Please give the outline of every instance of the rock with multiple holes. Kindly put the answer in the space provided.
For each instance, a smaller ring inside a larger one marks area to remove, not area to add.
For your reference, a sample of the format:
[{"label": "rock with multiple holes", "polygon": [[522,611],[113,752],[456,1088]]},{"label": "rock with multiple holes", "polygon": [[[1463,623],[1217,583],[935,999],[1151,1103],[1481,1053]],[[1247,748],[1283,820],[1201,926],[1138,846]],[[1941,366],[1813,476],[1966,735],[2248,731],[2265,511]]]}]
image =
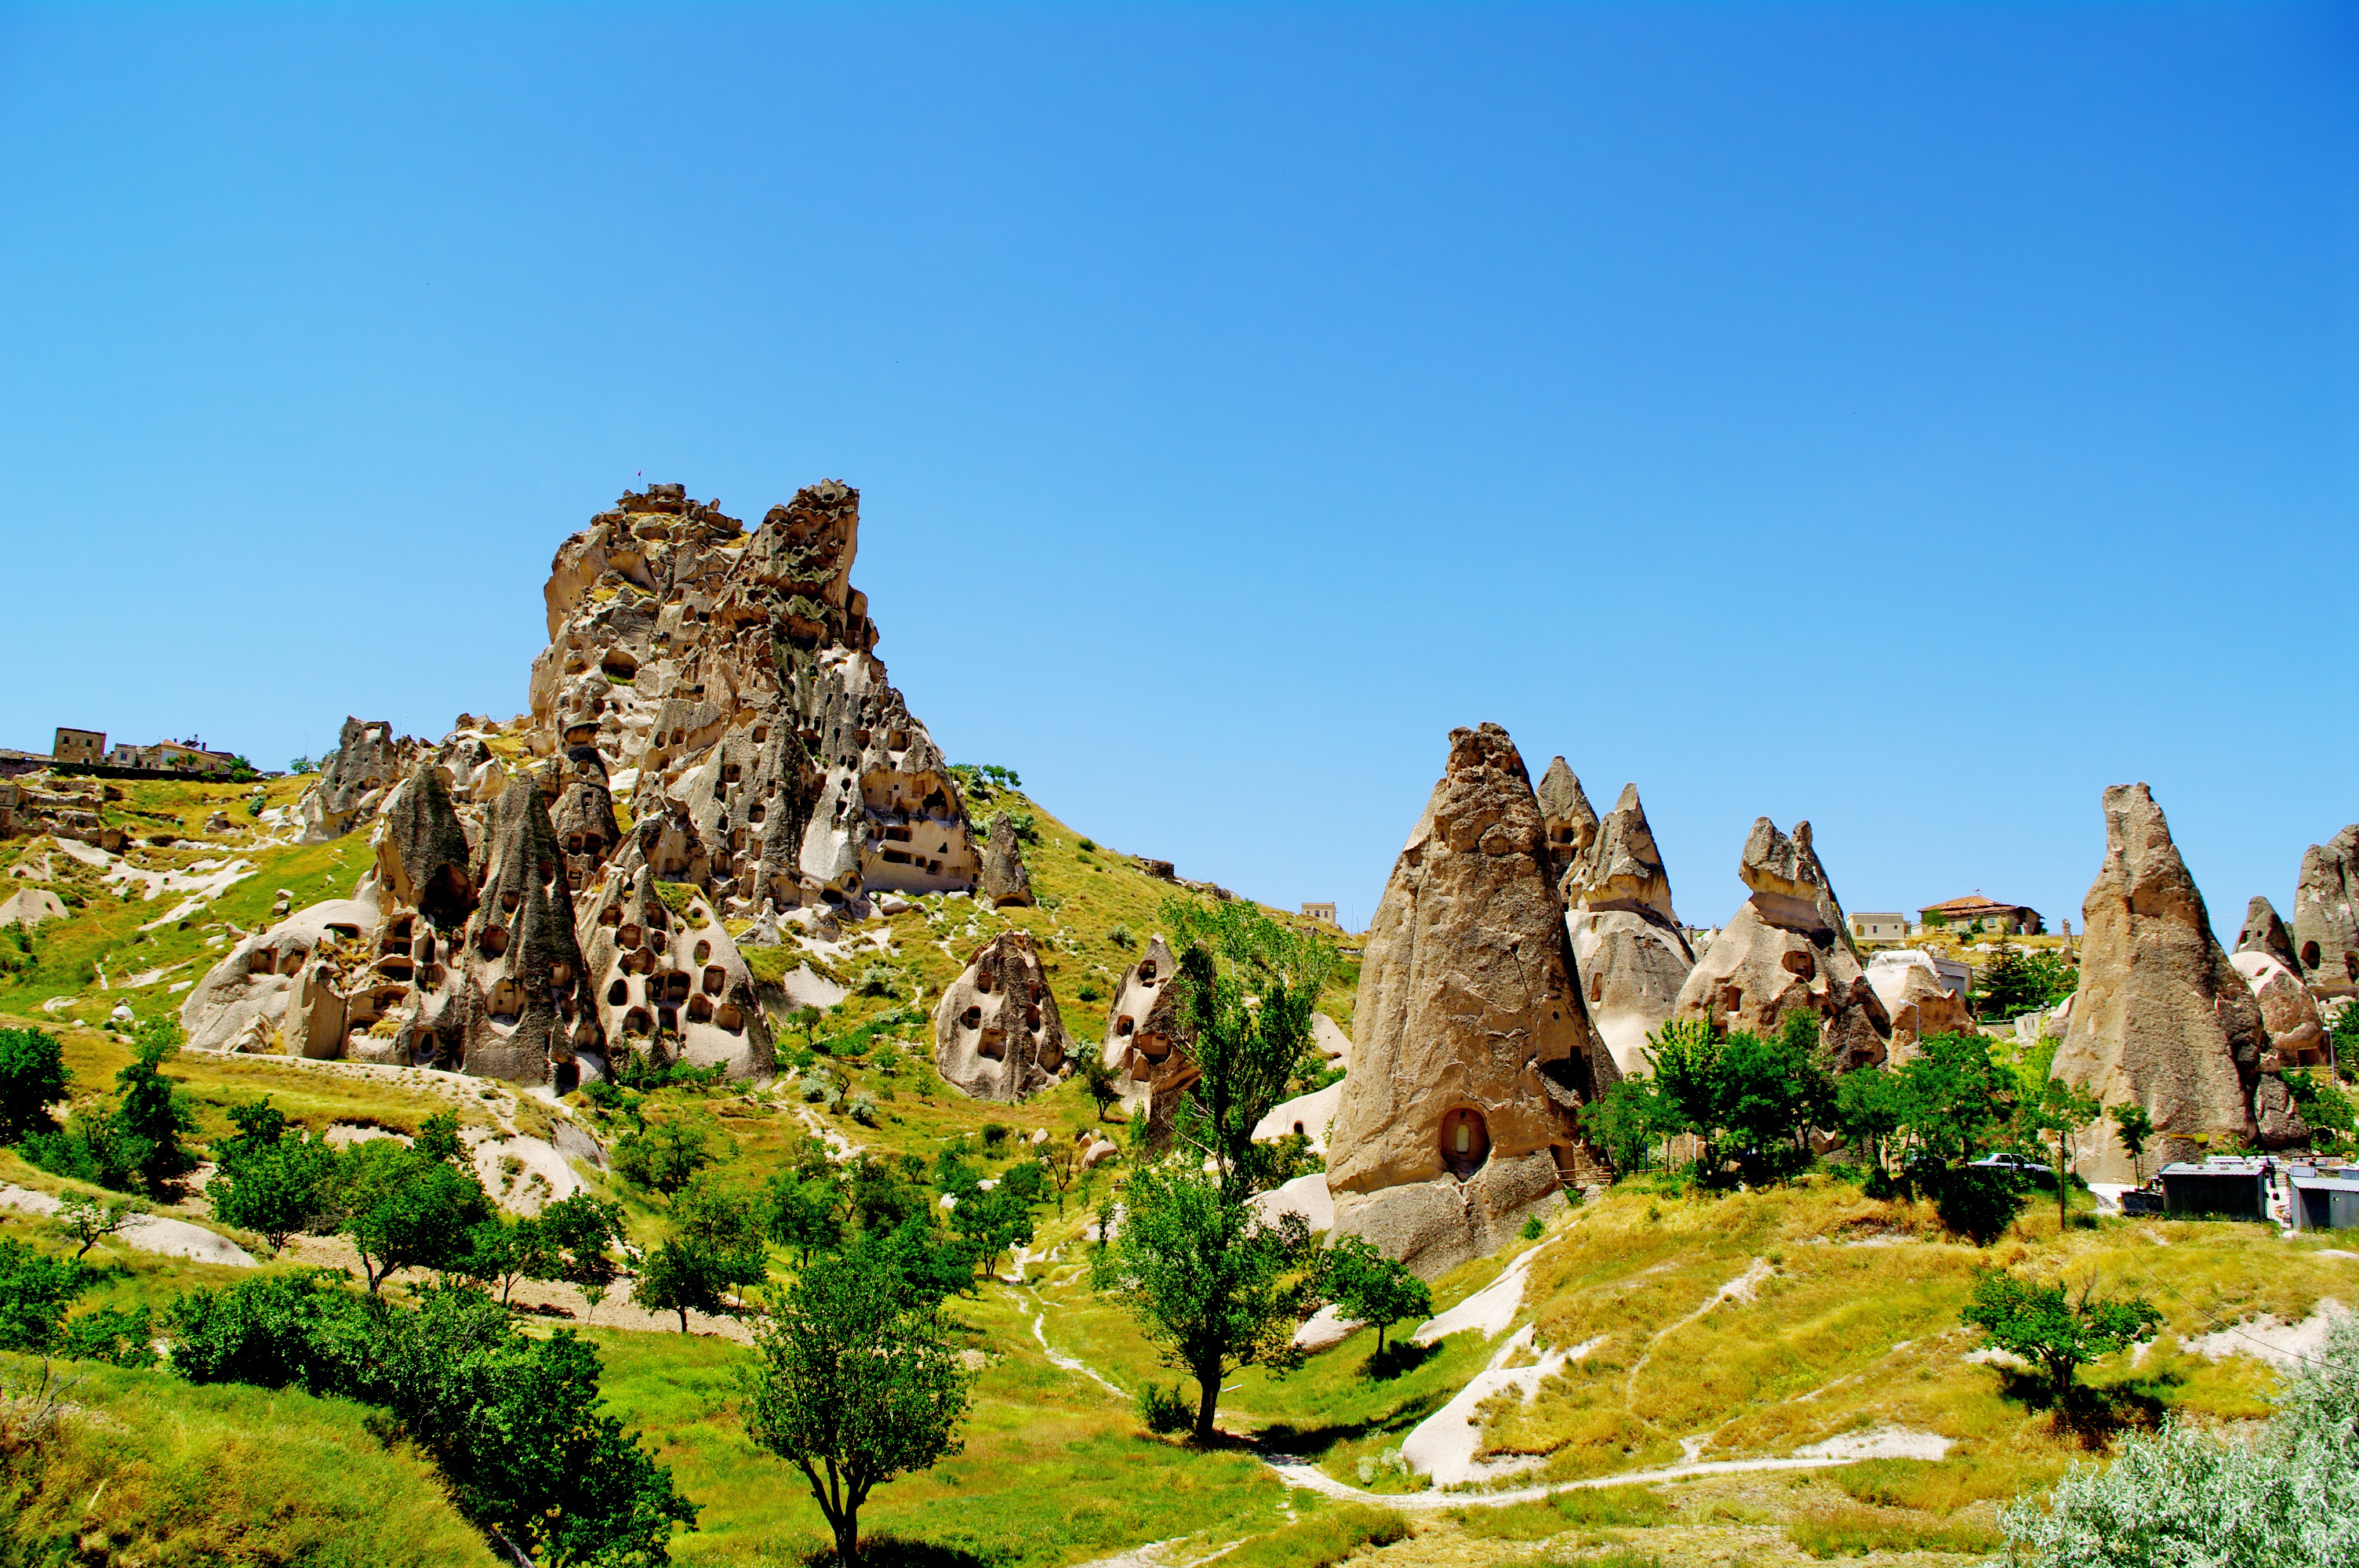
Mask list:
[{"label": "rock with multiple holes", "polygon": [[2345,827],[2325,844],[2310,846],[2301,862],[2292,921],[2292,937],[2300,970],[2306,981],[2321,996],[2348,996],[2359,991],[2359,823]]},{"label": "rock with multiple holes", "polygon": [[1807,1012],[1819,1019],[1824,1047],[1843,1069],[1882,1064],[1887,1055],[1892,1022],[1866,974],[1828,876],[1814,849],[1809,822],[1799,823],[1789,837],[1766,817],[1756,819],[1737,868],[1750,895],[1725,927],[1715,935],[1683,985],[1673,1012],[1676,1021],[1712,1019],[1730,1028],[1774,1035],[1791,1013]]},{"label": "rock with multiple holes", "polygon": [[1013,1102],[1054,1084],[1072,1048],[1030,933],[1009,930],[986,941],[944,993],[934,1011],[935,1065],[942,1078],[973,1098]]},{"label": "rock with multiple holes", "polygon": [[811,903],[858,904],[869,892],[929,892],[973,888],[981,869],[959,787],[937,747],[885,676],[864,594],[850,586],[859,525],[858,491],[831,481],[805,488],[748,535],[740,522],[667,484],[628,494],[559,549],[546,590],[550,643],[533,666],[531,738],[536,749],[595,745],[617,775],[636,775],[636,816],[680,807],[693,819],[708,858],[699,881],[728,913],[753,914],[766,900],[782,911]]},{"label": "rock with multiple holes", "polygon": [[1542,813],[1519,755],[1506,730],[1487,724],[1452,731],[1447,767],[1394,868],[1369,933],[1355,1009],[1353,1065],[1331,1128],[1327,1183],[1336,1200],[1336,1234],[1357,1234],[1428,1278],[1505,1244],[1530,1213],[1560,1204],[1566,1182],[1590,1179],[1577,1109],[1619,1076],[1584,1011]]},{"label": "rock with multiple holes", "polygon": [[1125,971],[1110,1001],[1102,1048],[1103,1059],[1114,1076],[1126,1112],[1146,1121],[1150,1146],[1161,1147],[1180,1101],[1200,1078],[1200,1069],[1190,1050],[1173,985],[1176,960],[1160,934],[1151,936],[1137,960]]},{"label": "rock with multiple holes", "polygon": [[399,782],[421,750],[417,741],[396,737],[389,723],[347,718],[341,730],[338,747],[322,760],[319,778],[305,793],[298,806],[303,826],[299,841],[310,845],[340,838],[374,815],[387,791]]},{"label": "rock with multiple holes", "polygon": [[989,907],[1032,906],[1036,902],[1013,815],[1003,812],[993,819],[988,831],[976,897]]},{"label": "rock with multiple holes", "polygon": [[774,1070],[774,1044],[757,1000],[755,977],[704,895],[683,884],[663,884],[649,867],[611,867],[583,899],[579,930],[592,1001],[608,1053],[633,1050],[657,1066],[681,1061],[699,1067],[723,1066],[732,1077],[756,1076]]},{"label": "rock with multiple holes", "polygon": [[[583,958],[576,937],[572,900],[561,851],[537,774],[516,780],[495,803],[486,832],[478,904],[463,933],[464,968],[457,993],[433,1028],[437,1056],[478,1075],[529,1084],[577,1076],[575,1049],[599,1045],[597,1012],[585,1003]],[[412,1044],[413,1059],[425,1054],[423,1040]]]},{"label": "rock with multiple holes", "polygon": [[[2270,1039],[2251,989],[2212,934],[2203,900],[2172,840],[2167,820],[2146,784],[2110,785],[2102,795],[2107,840],[2103,864],[2084,901],[2080,979],[2066,1036],[2050,1069],[2058,1079],[2084,1087],[2106,1107],[2138,1104],[2158,1131],[2148,1162],[2198,1158],[2206,1146],[2258,1140],[2282,1146],[2306,1139],[2297,1116],[2270,1098],[2256,1119],[2256,1098]],[[2077,1170],[2090,1180],[2136,1181],[2131,1159],[2102,1124],[2084,1138]]]},{"label": "rock with multiple holes", "polygon": [[442,773],[430,761],[420,761],[387,800],[383,810],[383,827],[375,846],[375,862],[381,885],[396,903],[417,912],[430,924],[448,930],[462,925],[476,903],[471,867],[474,852]]},{"label": "rock with multiple holes", "polygon": [[1622,1073],[1644,1073],[1649,1039],[1671,1015],[1695,959],[1673,909],[1668,875],[1635,784],[1625,784],[1614,806],[1592,830],[1589,843],[1559,879],[1591,1020]]},{"label": "rock with multiple holes", "polygon": [[190,990],[180,1006],[179,1018],[186,1044],[203,1051],[243,1051],[336,1059],[346,1054],[348,1001],[369,989],[364,938],[374,936],[382,912],[373,900],[334,900],[314,904],[235,943]]}]

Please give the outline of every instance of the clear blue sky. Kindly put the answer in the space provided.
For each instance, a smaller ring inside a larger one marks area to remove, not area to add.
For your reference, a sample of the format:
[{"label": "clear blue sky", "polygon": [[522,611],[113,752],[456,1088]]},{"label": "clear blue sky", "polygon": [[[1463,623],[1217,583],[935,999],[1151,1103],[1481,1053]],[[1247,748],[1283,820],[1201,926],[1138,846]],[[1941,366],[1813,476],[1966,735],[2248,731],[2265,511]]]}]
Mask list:
[{"label": "clear blue sky", "polygon": [[1536,773],[1561,751],[1601,806],[1639,783],[1687,919],[1724,919],[1751,819],[1807,817],[1850,908],[1905,908],[1979,888],[2074,919],[2099,858],[2104,784],[2151,781],[2223,927],[2260,891],[2286,904],[2302,849],[2359,816],[2359,8],[2073,5],[615,8],[0,6],[0,425],[14,677],[0,687],[0,743],[42,749],[60,721],[136,740],[193,732],[270,764],[328,746],[347,712],[438,738],[459,712],[520,708],[552,549],[644,471],[748,517],[824,474],[864,490],[861,566],[893,676],[953,759],[1005,763],[1080,830],[1276,903],[1331,897],[1364,921],[1460,723],[1506,724]]}]

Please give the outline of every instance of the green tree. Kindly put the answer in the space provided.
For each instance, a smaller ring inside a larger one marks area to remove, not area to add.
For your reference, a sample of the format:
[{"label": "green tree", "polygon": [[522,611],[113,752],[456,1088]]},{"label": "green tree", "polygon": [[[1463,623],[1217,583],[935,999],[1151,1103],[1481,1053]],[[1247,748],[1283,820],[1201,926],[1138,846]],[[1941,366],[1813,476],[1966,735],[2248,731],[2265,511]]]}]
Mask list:
[{"label": "green tree", "polygon": [[602,1201],[586,1192],[580,1192],[543,1206],[535,1219],[535,1248],[528,1279],[565,1281],[585,1290],[603,1284],[614,1277],[614,1267],[608,1249],[621,1241],[625,1233],[625,1213],[621,1203]]},{"label": "green tree", "polygon": [[158,1192],[194,1167],[196,1162],[182,1146],[182,1137],[195,1129],[192,1115],[175,1081],[163,1075],[160,1064],[179,1052],[182,1037],[177,1020],[165,1016],[141,1022],[136,1027],[133,1059],[119,1071],[115,1079],[120,1098],[112,1120],[133,1174],[151,1192]]},{"label": "green tree", "polygon": [[1832,1118],[1837,1103],[1835,1087],[1820,1061],[1820,1023],[1813,1013],[1788,1014],[1776,1035],[1767,1039],[1742,1030],[1717,1037],[1706,1019],[1669,1023],[1652,1038],[1648,1054],[1667,1129],[1694,1134],[1703,1145],[1697,1173],[1708,1183],[1726,1181],[1725,1165],[1734,1155],[1741,1178],[1756,1183],[1773,1176],[1782,1180],[1808,1161],[1808,1131]]},{"label": "green tree", "polygon": [[341,1213],[340,1231],[351,1239],[363,1263],[368,1292],[375,1294],[390,1275],[408,1268],[455,1269],[464,1261],[474,1228],[493,1217],[493,1205],[472,1172],[389,1138],[356,1143],[342,1155],[337,1173],[335,1202]]},{"label": "green tree", "polygon": [[799,1267],[808,1267],[814,1252],[824,1254],[839,1249],[845,1237],[846,1217],[844,1196],[832,1181],[799,1177],[793,1172],[780,1172],[773,1176],[766,1190],[767,1232],[771,1240],[796,1252]]},{"label": "green tree", "polygon": [[614,1145],[612,1161],[615,1173],[636,1184],[669,1195],[679,1192],[690,1180],[722,1157],[723,1141],[714,1130],[700,1120],[686,1117],[678,1117],[628,1133]]},{"label": "green tree", "polygon": [[1160,913],[1180,946],[1173,979],[1183,1036],[1201,1076],[1173,1113],[1171,1152],[1161,1160],[1147,1160],[1147,1120],[1134,1122],[1133,1138],[1141,1160],[1126,1188],[1127,1217],[1114,1247],[1100,1254],[1101,1281],[1122,1296],[1168,1364],[1186,1369],[1199,1384],[1195,1440],[1212,1441],[1222,1379],[1232,1369],[1257,1363],[1280,1373],[1300,1364],[1293,1326],[1319,1304],[1321,1268],[1299,1215],[1268,1222],[1252,1207],[1251,1198],[1280,1180],[1280,1153],[1252,1139],[1252,1130],[1284,1093],[1299,1063],[1312,1051],[1311,1011],[1335,960],[1332,947],[1313,933],[1288,929],[1241,901],[1201,906],[1172,898]]},{"label": "green tree", "polygon": [[1861,1152],[1872,1179],[1880,1179],[1886,1173],[1886,1154],[1892,1141],[1903,1125],[1907,1112],[1904,1081],[1896,1071],[1864,1070],[1844,1074],[1837,1083],[1835,1121],[1850,1143]]},{"label": "green tree", "polygon": [[286,1119],[266,1098],[229,1109],[240,1135],[218,1142],[213,1149],[217,1173],[204,1190],[216,1219],[264,1236],[276,1253],[292,1234],[311,1230],[324,1222],[338,1179],[338,1152],[321,1136],[299,1130],[289,1136]]},{"label": "green tree", "polygon": [[1929,1036],[1919,1042],[1919,1053],[1899,1070],[1902,1117],[1896,1141],[1904,1152],[1898,1186],[1905,1192],[1930,1195],[1947,1227],[1981,1242],[1995,1237],[2010,1225],[2022,1202],[2014,1173],[1972,1162],[2000,1142],[2013,1120],[2019,1087],[2016,1076],[1992,1054],[1990,1039],[1976,1033]]},{"label": "green tree", "polygon": [[937,1301],[913,1300],[901,1273],[875,1241],[864,1238],[850,1255],[815,1261],[763,1314],[756,1328],[756,1360],[741,1376],[747,1433],[757,1445],[793,1465],[803,1475],[834,1536],[837,1562],[848,1568],[859,1560],[858,1513],[875,1487],[962,1451],[959,1431],[971,1401],[969,1379],[941,1323]]},{"label": "green tree", "polygon": [[720,1316],[731,1310],[727,1292],[759,1283],[766,1275],[766,1240],[762,1206],[701,1175],[675,1195],[670,1217],[670,1235],[647,1255],[634,1290],[635,1300],[651,1311],[675,1311],[683,1335],[688,1332],[687,1314],[691,1310]]},{"label": "green tree", "polygon": [[498,1291],[503,1309],[509,1304],[515,1281],[532,1276],[541,1251],[537,1221],[529,1216],[510,1219],[495,1214],[470,1228],[464,1250],[455,1271]]},{"label": "green tree", "polygon": [[74,1195],[63,1198],[53,1218],[60,1230],[79,1243],[76,1259],[85,1256],[99,1238],[123,1231],[139,1214],[130,1202],[120,1199],[99,1199]]},{"label": "green tree", "polygon": [[2071,995],[2078,985],[2078,972],[2057,952],[2003,945],[1983,974],[1981,985],[1972,997],[1978,1018],[2001,1022],[2051,1008]]},{"label": "green tree", "polygon": [[2142,1159],[2144,1150],[2156,1130],[2145,1108],[2136,1102],[2113,1107],[2108,1114],[2115,1126],[2115,1135],[2134,1161],[2134,1177],[2142,1182]]},{"label": "green tree", "polygon": [[1579,1114],[1586,1133],[1606,1153],[1617,1171],[1626,1174],[1648,1166],[1654,1144],[1666,1130],[1669,1113],[1654,1077],[1632,1076],[1616,1080],[1601,1098],[1582,1107]]},{"label": "green tree", "polygon": [[1079,1067],[1087,1092],[1095,1104],[1097,1119],[1103,1122],[1107,1109],[1122,1097],[1117,1076],[1104,1060],[1102,1050],[1085,1046],[1079,1054]]},{"label": "green tree", "polygon": [[987,1271],[998,1256],[1017,1246],[1027,1245],[1034,1238],[1035,1227],[1030,1204],[1003,1183],[990,1190],[972,1189],[959,1197],[950,1217],[951,1228],[968,1241],[975,1256]]},{"label": "green tree", "polygon": [[1381,1357],[1386,1330],[1395,1322],[1429,1316],[1433,1309],[1430,1287],[1397,1260],[1383,1254],[1362,1236],[1344,1236],[1329,1249],[1329,1294],[1350,1317],[1375,1325],[1379,1331],[1377,1353]]},{"label": "green tree", "polygon": [[2348,1147],[2359,1133],[2359,1108],[2329,1076],[2308,1068],[2279,1073],[2295,1105],[2312,1133],[2312,1147],[2321,1152]]},{"label": "green tree", "polygon": [[71,1082],[62,1062],[62,1045],[55,1036],[36,1028],[0,1028],[0,1144],[14,1144],[32,1135],[56,1130],[49,1106],[64,1098]]},{"label": "green tree", "polygon": [[2071,1397],[2078,1367],[2145,1336],[2162,1322],[2161,1314],[2146,1299],[2131,1296],[2108,1301],[2096,1297],[2094,1275],[2075,1299],[2061,1283],[2038,1286],[1998,1269],[1977,1270],[1973,1296],[1961,1316],[1965,1325],[1982,1329],[1994,1346],[2042,1368],[2054,1400],[2060,1405]]},{"label": "green tree", "polygon": [[77,1261],[39,1251],[20,1241],[0,1238],[0,1350],[39,1354],[49,1349],[72,1301],[92,1284],[93,1276]]},{"label": "green tree", "polygon": [[2071,1144],[2081,1132],[2104,1116],[2104,1107],[2082,1088],[2051,1077],[2043,1081],[2036,1094],[2026,1096],[2017,1106],[2017,1120],[2027,1133],[2054,1140],[2054,1172],[2058,1194],[2060,1231],[2069,1224],[2069,1196],[2071,1189]]}]

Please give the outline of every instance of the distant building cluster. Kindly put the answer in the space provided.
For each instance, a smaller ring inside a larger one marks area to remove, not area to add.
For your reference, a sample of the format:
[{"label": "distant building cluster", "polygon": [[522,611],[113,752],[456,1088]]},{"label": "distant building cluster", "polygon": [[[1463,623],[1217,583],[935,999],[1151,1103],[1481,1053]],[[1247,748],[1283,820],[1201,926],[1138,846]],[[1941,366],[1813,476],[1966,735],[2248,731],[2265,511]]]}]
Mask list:
[{"label": "distant building cluster", "polygon": [[236,769],[236,754],[206,748],[198,737],[183,741],[165,740],[147,745],[120,743],[109,748],[105,732],[60,726],[54,732],[52,752],[48,754],[0,750],[0,762],[71,766],[98,766],[173,773],[227,773]]},{"label": "distant building cluster", "polygon": [[1920,907],[1913,920],[1905,912],[1853,912],[1846,917],[1854,940],[1864,942],[1901,942],[1933,932],[2000,935],[2045,935],[2044,918],[2034,908],[1995,901],[1978,892]]}]

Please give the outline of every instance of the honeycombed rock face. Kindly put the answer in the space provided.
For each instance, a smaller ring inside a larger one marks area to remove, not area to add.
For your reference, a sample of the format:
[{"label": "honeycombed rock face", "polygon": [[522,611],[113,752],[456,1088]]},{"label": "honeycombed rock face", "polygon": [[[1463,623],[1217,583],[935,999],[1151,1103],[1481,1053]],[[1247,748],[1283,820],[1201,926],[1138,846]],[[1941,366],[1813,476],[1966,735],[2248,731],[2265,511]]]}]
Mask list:
[{"label": "honeycombed rock face", "polygon": [[[628,495],[560,548],[546,591],[551,643],[534,664],[531,695],[536,749],[594,743],[619,784],[628,774],[636,816],[691,801],[706,767],[737,768],[725,827],[705,811],[697,822],[710,892],[732,914],[813,903],[856,903],[869,892],[922,892],[973,888],[980,868],[958,787],[937,747],[886,677],[865,596],[850,585],[859,524],[857,491],[825,481],[771,511],[750,536],[739,522],[668,485]],[[751,820],[754,799],[766,802],[762,822]],[[799,826],[799,842],[785,842],[787,825]]]},{"label": "honeycombed rock face", "polygon": [[1013,905],[1030,906],[1036,902],[1013,820],[1004,812],[993,819],[987,836],[977,897],[994,908]]},{"label": "honeycombed rock face", "polygon": [[[2212,932],[2204,903],[2172,840],[2167,821],[2145,784],[2109,786],[2102,795],[2107,838],[2104,862],[2084,901],[2081,976],[2067,1033],[2051,1068],[2056,1078],[2085,1087],[2107,1107],[2142,1105],[2160,1134],[2147,1159],[2149,1166],[2200,1154],[2199,1138],[2296,1142],[2308,1134],[2272,1098],[2265,1127],[2256,1119],[2255,1099],[2268,1036],[2252,991]],[[2131,1160],[2112,1137],[2092,1135],[2079,1170],[2092,1180],[2135,1181]]]},{"label": "honeycombed rock face", "polygon": [[399,782],[421,750],[419,741],[394,736],[391,726],[384,721],[365,722],[348,716],[341,730],[338,748],[322,760],[320,778],[299,801],[299,813],[305,824],[299,840],[306,844],[326,842],[341,837],[372,815],[386,793]]},{"label": "honeycombed rock face", "polygon": [[1809,822],[1799,823],[1789,838],[1764,816],[1756,820],[1743,852],[1738,873],[1749,889],[1749,898],[1710,945],[1683,985],[1673,1013],[1678,1020],[1714,1018],[1730,1028],[1773,1035],[1789,1013],[1807,1010],[1820,1017],[1827,1049],[1845,1068],[1875,1065],[1886,1060],[1893,1025],[1884,1005],[1870,984],[1824,868],[1816,855]]},{"label": "honeycombed rock face", "polygon": [[584,966],[574,926],[572,903],[560,849],[537,778],[525,778],[513,783],[495,806],[486,841],[481,896],[465,932],[463,1065],[473,1073],[528,1083],[548,1082],[555,1067],[573,1064],[578,1043],[597,1044],[595,1018],[582,1002]]},{"label": "honeycombed rock face", "polygon": [[974,1099],[1017,1101],[1053,1084],[1072,1048],[1030,934],[1010,930],[985,942],[940,999],[934,1012],[935,1064],[942,1077]]},{"label": "honeycombed rock face", "polygon": [[2359,824],[2348,826],[2323,845],[2311,845],[2301,862],[2292,924],[2292,936],[2302,975],[2321,995],[2349,995],[2359,990]]},{"label": "honeycombed rock face", "polygon": [[774,1044],[757,1001],[754,977],[706,899],[676,886],[677,911],[667,902],[651,867],[610,867],[584,901],[581,919],[583,956],[590,981],[584,996],[594,1011],[607,1054],[629,1049],[658,1064],[682,1060],[700,1067],[722,1066],[735,1077],[760,1076],[775,1068]]},{"label": "honeycombed rock face", "polygon": [[1619,1076],[1584,1011],[1543,818],[1519,753],[1501,728],[1453,730],[1447,768],[1396,864],[1369,935],[1356,1005],[1353,1064],[1330,1136],[1329,1186],[1336,1200],[1336,1234],[1358,1234],[1428,1277],[1504,1245],[1529,1212],[1557,1201],[1583,1146],[1575,1111]]},{"label": "honeycombed rock face", "polygon": [[1645,1073],[1647,1039],[1670,1017],[1695,958],[1673,910],[1669,881],[1635,784],[1625,784],[1613,809],[1592,830],[1588,846],[1562,873],[1560,886],[1566,901],[1573,949],[1592,1021],[1622,1073]]},{"label": "honeycombed rock face", "polygon": [[471,865],[474,854],[443,774],[431,762],[420,762],[386,803],[376,860],[386,892],[397,903],[415,910],[430,924],[442,928],[456,928],[473,911],[475,897]]}]

